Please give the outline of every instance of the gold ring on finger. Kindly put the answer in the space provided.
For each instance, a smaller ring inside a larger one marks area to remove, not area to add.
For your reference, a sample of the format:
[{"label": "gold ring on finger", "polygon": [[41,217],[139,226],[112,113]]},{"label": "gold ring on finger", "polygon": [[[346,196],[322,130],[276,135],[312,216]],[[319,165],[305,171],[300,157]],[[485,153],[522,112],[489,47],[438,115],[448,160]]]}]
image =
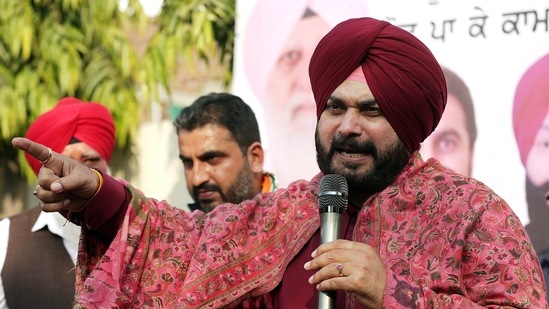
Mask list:
[{"label": "gold ring on finger", "polygon": [[39,160],[40,163],[44,165],[45,164],[50,160],[52,156],[52,152],[51,148],[47,147],[49,154],[47,158],[48,159],[46,159],[43,161],[41,161]]}]

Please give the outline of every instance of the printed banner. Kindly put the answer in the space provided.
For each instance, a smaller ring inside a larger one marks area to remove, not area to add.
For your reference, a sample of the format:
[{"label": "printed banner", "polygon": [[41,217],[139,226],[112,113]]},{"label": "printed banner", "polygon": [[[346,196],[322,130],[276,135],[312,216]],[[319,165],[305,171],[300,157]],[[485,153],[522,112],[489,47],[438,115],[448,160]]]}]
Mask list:
[{"label": "printed banner", "polygon": [[482,181],[507,201],[527,228],[538,252],[549,247],[549,233],[546,226],[549,218],[549,3],[544,0],[518,1],[512,0],[492,1],[470,0],[457,1],[441,0],[355,0],[351,1],[313,0],[246,0],[237,2],[238,17],[233,92],[241,97],[254,108],[258,117],[266,150],[267,168],[278,176],[281,187],[299,178],[309,179],[318,171],[314,147],[315,107],[308,78],[307,65],[315,46],[322,36],[337,23],[348,18],[368,16],[386,20],[413,33],[429,47],[444,68],[449,91],[447,107],[437,130],[423,143],[421,152],[424,159],[435,157],[448,167]]}]

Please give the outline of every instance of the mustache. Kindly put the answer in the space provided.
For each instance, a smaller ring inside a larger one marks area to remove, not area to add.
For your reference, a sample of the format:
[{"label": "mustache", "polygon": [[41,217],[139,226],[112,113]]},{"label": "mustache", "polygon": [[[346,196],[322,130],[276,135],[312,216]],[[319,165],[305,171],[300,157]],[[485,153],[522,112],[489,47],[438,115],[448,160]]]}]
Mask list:
[{"label": "mustache", "polygon": [[349,136],[345,137],[341,135],[337,135],[332,139],[331,152],[335,152],[336,148],[351,149],[354,151],[362,153],[372,155],[375,159],[377,156],[377,149],[374,144],[372,140],[361,141],[356,137],[351,137]]},{"label": "mustache", "polygon": [[218,185],[207,183],[203,184],[202,185],[193,187],[192,191],[194,196],[198,196],[200,190],[213,191],[221,192],[221,190]]}]

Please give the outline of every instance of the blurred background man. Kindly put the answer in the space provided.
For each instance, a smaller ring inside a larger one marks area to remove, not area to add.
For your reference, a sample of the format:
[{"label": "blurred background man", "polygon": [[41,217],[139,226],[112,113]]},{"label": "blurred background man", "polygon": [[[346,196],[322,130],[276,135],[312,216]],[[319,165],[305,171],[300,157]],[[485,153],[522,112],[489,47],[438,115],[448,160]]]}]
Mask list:
[{"label": "blurred background man", "polygon": [[174,122],[178,139],[180,155],[183,165],[188,190],[195,203],[188,206],[192,210],[199,209],[207,213],[221,203],[239,203],[247,199],[252,199],[257,193],[273,191],[276,187],[276,182],[273,175],[263,171],[264,159],[264,153],[261,143],[259,128],[255,115],[250,107],[238,97],[227,93],[212,93],[200,97],[188,107],[183,108]]},{"label": "blurred background man", "polygon": [[[549,231],[548,227],[549,219],[549,91],[547,85],[549,78],[549,53],[532,65],[524,74],[519,82],[515,93],[513,109],[513,126],[516,140],[520,155],[521,161],[526,171],[526,178],[525,183],[529,222],[526,227],[543,269],[546,284],[549,284]],[[549,298],[549,291],[547,297]]]},{"label": "blurred background man", "polygon": [[472,98],[468,88],[463,80],[456,74],[447,68],[442,67],[446,80],[448,93],[447,104],[441,119],[436,129],[421,145],[420,153],[425,160],[431,157],[435,158],[447,167],[463,175],[472,176],[474,146],[477,136],[477,130],[474,107]]},{"label": "blurred background man", "polygon": [[295,179],[311,179],[319,170],[316,161],[316,154],[314,142],[315,120],[316,109],[308,74],[308,64],[315,47],[322,37],[336,24],[348,18],[368,16],[366,1],[354,0],[327,1],[323,0],[261,0],[256,3],[246,27],[243,56],[245,73],[253,91],[263,107],[268,139],[268,158],[281,186],[285,187]]},{"label": "blurred background man", "polygon": [[[41,207],[37,206],[22,213],[0,221],[0,308],[50,308],[54,309],[73,308],[75,277],[74,269],[80,232],[80,227],[69,222],[58,213],[42,212]],[[74,98],[64,98],[51,110],[38,117],[27,130],[26,137],[41,142],[55,151],[72,158],[91,168],[95,168],[105,173],[109,171],[108,163],[115,146],[115,126],[110,112],[102,104],[82,102]],[[25,157],[36,175],[43,164],[27,154]]]}]

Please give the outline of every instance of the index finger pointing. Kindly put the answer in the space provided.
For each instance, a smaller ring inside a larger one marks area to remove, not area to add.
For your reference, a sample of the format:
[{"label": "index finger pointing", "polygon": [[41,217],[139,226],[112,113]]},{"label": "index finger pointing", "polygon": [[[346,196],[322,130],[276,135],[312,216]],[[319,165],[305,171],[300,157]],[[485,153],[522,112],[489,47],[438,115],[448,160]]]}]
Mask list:
[{"label": "index finger pointing", "polygon": [[21,150],[26,152],[41,162],[47,161],[51,156],[51,150],[47,147],[41,144],[32,141],[26,138],[17,137],[12,140],[12,145]]}]

